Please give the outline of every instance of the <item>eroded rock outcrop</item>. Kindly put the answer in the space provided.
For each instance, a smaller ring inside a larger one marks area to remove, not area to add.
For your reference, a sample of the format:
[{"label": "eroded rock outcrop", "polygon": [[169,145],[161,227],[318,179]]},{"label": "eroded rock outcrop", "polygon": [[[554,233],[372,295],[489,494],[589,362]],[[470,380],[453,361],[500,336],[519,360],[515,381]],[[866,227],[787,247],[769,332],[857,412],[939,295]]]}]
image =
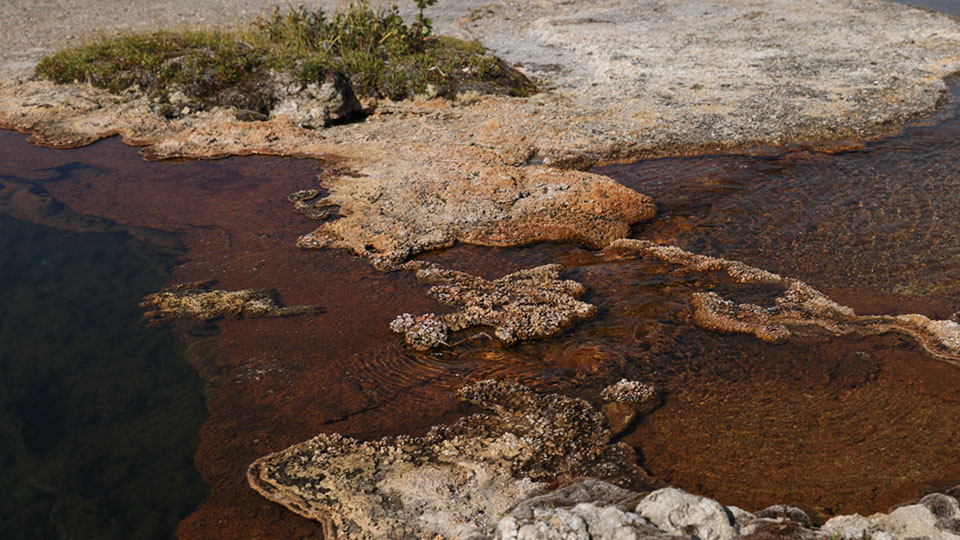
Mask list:
[{"label": "eroded rock outcrop", "polygon": [[944,494],[930,494],[918,503],[900,507],[887,514],[840,516],[831,519],[821,528],[813,527],[806,513],[797,508],[777,504],[753,514],[733,506],[725,506],[709,498],[693,495],[676,488],[664,488],[643,496],[596,480],[588,479],[523,502],[498,522],[494,538],[498,540],[543,540],[560,538],[581,540],[637,540],[647,538],[693,538],[704,540],[743,538],[754,540],[811,540],[872,538],[882,540],[902,540],[913,538],[949,540],[960,538],[960,517],[957,500]]},{"label": "eroded rock outcrop", "polygon": [[488,246],[512,246],[538,241],[568,241],[599,248],[628,235],[631,224],[651,219],[656,213],[651,199],[602,176],[574,171],[559,171],[543,166],[519,167],[499,165],[485,152],[474,150],[451,151],[421,147],[409,150],[420,155],[422,160],[413,167],[406,156],[395,162],[382,164],[374,174],[341,175],[325,180],[323,185],[331,192],[319,204],[340,207],[340,219],[326,223],[298,240],[299,247],[311,249],[326,247],[344,248],[369,259],[380,268],[395,268],[406,259],[423,251],[450,246],[457,242]]},{"label": "eroded rock outcrop", "polygon": [[575,281],[559,279],[560,265],[554,264],[518,271],[492,281],[422,261],[414,261],[404,266],[415,271],[419,280],[434,284],[427,293],[442,303],[457,308],[455,312],[439,315],[431,313],[418,316],[405,313],[397,317],[390,325],[395,332],[404,334],[407,344],[419,350],[426,350],[448,344],[448,334],[480,326],[494,327],[494,335],[505,344],[550,336],[577,321],[593,317],[596,313],[596,307],[576,299],[585,292],[585,288]]},{"label": "eroded rock outcrop", "polygon": [[176,320],[189,320],[204,322],[219,318],[243,318],[280,317],[314,312],[318,308],[311,306],[281,306],[269,291],[257,289],[246,289],[237,291],[209,290],[210,282],[198,282],[178,285],[170,289],[149,295],[141,301],[140,307],[146,310],[142,319],[151,325],[161,325],[170,323]]},{"label": "eroded rock outcrop", "polygon": [[634,240],[618,240],[603,252],[610,258],[651,257],[676,266],[678,272],[724,272],[736,283],[773,285],[783,290],[770,307],[752,303],[740,303],[726,299],[714,292],[697,292],[692,295],[691,302],[694,309],[694,322],[701,327],[723,332],[751,334],[764,341],[777,342],[796,336],[826,333],[832,335],[872,335],[894,332],[913,337],[930,355],[953,362],[960,362],[960,324],[952,320],[932,320],[920,314],[892,315],[857,315],[851,308],[838,304],[822,293],[804,282],[752,267],[741,262],[694,254],[673,246],[661,246],[648,241]]},{"label": "eroded rock outcrop", "polygon": [[533,497],[519,504],[497,523],[493,537],[497,540],[531,540],[560,538],[574,540],[639,540],[645,538],[665,538],[670,537],[630,509],[635,505],[638,494],[601,481],[589,478],[543,495]]},{"label": "eroded rock outcrop", "polygon": [[619,477],[634,471],[632,452],[621,444],[612,444],[601,414],[584,401],[554,394],[539,395],[521,385],[487,380],[460,389],[460,397],[496,414],[474,414],[450,426],[436,426],[424,437],[399,436],[366,443],[334,434],[323,434],[254,462],[247,473],[250,485],[267,498],[309,518],[322,521],[326,538],[372,539],[442,538],[477,538],[516,504],[547,491],[550,479],[599,470]]}]

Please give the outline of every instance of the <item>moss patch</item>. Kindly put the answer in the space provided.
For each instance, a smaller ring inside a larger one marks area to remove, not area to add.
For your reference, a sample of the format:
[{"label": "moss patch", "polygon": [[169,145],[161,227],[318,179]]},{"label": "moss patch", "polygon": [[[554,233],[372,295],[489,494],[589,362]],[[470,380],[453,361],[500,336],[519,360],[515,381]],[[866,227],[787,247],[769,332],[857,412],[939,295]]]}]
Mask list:
[{"label": "moss patch", "polygon": [[139,91],[164,101],[174,92],[181,92],[196,109],[219,105],[266,113],[274,104],[271,71],[290,73],[303,84],[320,83],[332,70],[348,74],[357,95],[401,99],[424,93],[451,96],[466,90],[520,96],[534,92],[534,84],[502,60],[488,53],[480,43],[429,34],[429,26],[405,24],[395,6],[388,10],[374,10],[361,1],[331,15],[301,7],[258,18],[246,27],[235,31],[203,30],[160,31],[113,36],[102,34],[83,46],[58,52],[41,60],[35,74],[59,83],[86,82],[112,92]]}]

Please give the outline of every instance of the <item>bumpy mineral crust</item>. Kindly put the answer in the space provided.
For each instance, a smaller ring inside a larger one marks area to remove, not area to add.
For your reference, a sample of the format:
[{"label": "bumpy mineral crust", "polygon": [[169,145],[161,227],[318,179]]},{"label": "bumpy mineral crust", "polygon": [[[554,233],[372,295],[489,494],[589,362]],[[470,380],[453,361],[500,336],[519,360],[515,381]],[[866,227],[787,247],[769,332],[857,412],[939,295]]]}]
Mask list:
[{"label": "bumpy mineral crust", "polygon": [[298,245],[305,248],[338,247],[370,259],[378,266],[390,269],[409,257],[425,250],[452,246],[456,241],[487,246],[509,246],[539,241],[563,241],[580,243],[592,247],[602,247],[614,240],[628,235],[631,224],[651,219],[656,213],[651,199],[601,176],[573,171],[559,171],[543,166],[515,167],[492,164],[493,155],[476,151],[449,152],[438,149],[419,148],[411,151],[423,159],[414,169],[405,161],[382,164],[376,174],[342,175],[325,181],[324,186],[332,193],[318,204],[340,206],[341,219],[326,223],[298,240]]},{"label": "bumpy mineral crust", "polygon": [[777,342],[799,336],[826,332],[833,335],[870,335],[894,332],[913,337],[930,355],[960,364],[960,324],[952,320],[932,320],[920,314],[890,315],[857,315],[851,308],[839,304],[806,283],[749,266],[741,262],[694,254],[673,246],[664,246],[641,240],[618,240],[604,250],[604,256],[614,259],[636,257],[652,257],[676,266],[680,273],[722,271],[736,282],[769,284],[783,287],[783,293],[775,299],[772,306],[762,306],[751,303],[739,303],[724,298],[714,292],[699,292],[692,295],[691,302],[694,309],[694,322],[700,327],[723,332],[751,334],[764,341]]},{"label": "bumpy mineral crust", "polygon": [[401,314],[390,325],[396,333],[404,333],[407,344],[424,351],[447,343],[447,334],[480,326],[494,326],[494,335],[506,344],[551,336],[577,321],[593,317],[596,313],[595,306],[575,299],[585,293],[585,288],[573,280],[559,280],[560,264],[551,264],[515,272],[492,281],[422,261],[413,261],[404,266],[414,271],[420,280],[435,284],[427,293],[444,304],[457,307],[456,312],[440,315],[430,313],[415,317],[407,313]]},{"label": "bumpy mineral crust", "polygon": [[460,397],[497,414],[474,414],[450,426],[436,426],[424,437],[401,436],[366,443],[334,434],[324,434],[258,460],[248,469],[249,484],[264,496],[300,514],[323,522],[325,538],[374,539],[421,539],[441,535],[446,538],[465,538],[493,526],[497,519],[517,503],[547,490],[547,480],[598,469],[620,476],[633,469],[630,452],[618,444],[610,444],[610,433],[604,424],[603,416],[582,400],[551,394],[541,396],[520,385],[488,380],[460,389]]},{"label": "bumpy mineral crust", "polygon": [[279,317],[313,312],[317,308],[310,306],[292,306],[286,307],[279,305],[269,291],[257,289],[247,289],[236,291],[208,290],[209,282],[198,282],[179,285],[170,289],[149,295],[141,301],[140,307],[145,309],[143,320],[152,325],[163,325],[178,320],[189,320],[204,322],[219,318],[244,318]]}]

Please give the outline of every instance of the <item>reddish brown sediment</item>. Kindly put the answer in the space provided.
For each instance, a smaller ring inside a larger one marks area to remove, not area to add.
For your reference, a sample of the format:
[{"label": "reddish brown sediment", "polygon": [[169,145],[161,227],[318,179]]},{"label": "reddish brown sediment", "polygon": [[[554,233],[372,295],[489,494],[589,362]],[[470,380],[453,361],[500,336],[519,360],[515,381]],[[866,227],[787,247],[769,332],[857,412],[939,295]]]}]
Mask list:
[{"label": "reddish brown sediment", "polygon": [[[453,391],[469,379],[497,374],[529,380],[537,371],[528,365],[503,366],[481,359],[454,358],[448,365],[407,353],[387,325],[396,314],[408,310],[434,311],[440,306],[423,294],[425,287],[406,272],[379,273],[362,260],[334,251],[305,253],[291,245],[303,231],[304,218],[292,210],[285,196],[320,170],[315,161],[265,158],[203,162],[149,164],[116,140],[62,154],[36,148],[15,134],[1,133],[4,170],[43,187],[73,216],[64,227],[83,231],[83,223],[93,222],[95,231],[151,227],[178,233],[188,253],[174,270],[173,283],[215,279],[223,289],[270,288],[283,304],[321,306],[321,311],[296,317],[213,321],[221,332],[206,353],[190,355],[199,372],[216,386],[208,393],[210,415],[203,427],[195,463],[211,491],[198,510],[180,525],[181,538],[320,538],[319,526],[270,503],[245,486],[244,471],[251,461],[267,453],[324,432],[339,432],[362,438],[422,432],[461,413]],[[54,214],[47,219],[51,225],[65,222]]]}]

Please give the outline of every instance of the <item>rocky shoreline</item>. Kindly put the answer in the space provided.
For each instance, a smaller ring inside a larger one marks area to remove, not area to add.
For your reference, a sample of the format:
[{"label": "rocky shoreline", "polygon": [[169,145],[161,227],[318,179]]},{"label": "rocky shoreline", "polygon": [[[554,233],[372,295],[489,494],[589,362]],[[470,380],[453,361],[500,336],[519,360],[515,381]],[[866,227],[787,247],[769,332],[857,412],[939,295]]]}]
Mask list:
[{"label": "rocky shoreline", "polygon": [[[788,286],[775,311],[707,295],[693,299],[698,325],[716,330],[744,332],[775,341],[812,327],[836,334],[898,332],[916,337],[932,355],[956,361],[960,340],[956,321],[931,321],[920,316],[860,317],[801,283],[730,261],[704,260],[629,240],[630,226],[654,217],[653,201],[600,175],[581,171],[591,166],[659,156],[797,145],[818,149],[884,136],[934,111],[945,97],[945,79],[960,70],[960,21],[882,1],[805,2],[740,1],[571,2],[555,5],[461,2],[441,12],[438,27],[478,38],[549,89],[528,99],[464,94],[451,101],[424,97],[408,102],[368,103],[365,121],[308,129],[292,106],[264,120],[241,119],[229,108],[160,117],[149,99],[134,92],[120,97],[85,85],[57,85],[8,71],[0,80],[0,126],[30,134],[36,144],[69,149],[117,134],[149,159],[202,158],[258,154],[311,156],[332,164],[318,187],[328,192],[311,206],[298,196],[298,212],[321,219],[323,207],[340,207],[340,216],[299,239],[302,248],[341,247],[385,270],[397,268],[416,254],[460,242],[486,246],[513,246],[538,241],[574,242],[611,252],[633,249],[698,271],[723,270],[732,278]],[[577,399],[534,393],[522,387],[487,381],[463,389],[460,395],[498,415],[475,415],[424,436],[366,443],[327,434],[258,460],[249,472],[250,485],[269,498],[323,523],[326,538],[420,538],[435,534],[453,538],[636,538],[678,536],[705,538],[960,537],[960,509],[949,495],[933,495],[884,515],[835,517],[816,530],[800,510],[783,507],[750,513],[668,487],[644,494],[579,476],[622,477],[631,463],[626,445],[612,442],[614,421]],[[545,269],[547,287],[563,288],[552,301],[573,311],[544,330],[515,330],[507,336],[541,337],[593,312],[576,298],[583,288],[558,280],[555,269]],[[260,290],[222,308],[218,315],[246,313],[245,302],[268,302],[269,315],[303,313],[302,308],[281,308]],[[445,344],[445,337],[409,337],[426,326],[411,316],[397,325],[411,343]],[[472,313],[467,324],[444,322],[448,328],[508,324],[517,317]],[[345,473],[328,477],[322,472],[332,459]],[[347,475],[359,458],[369,475]]]}]

